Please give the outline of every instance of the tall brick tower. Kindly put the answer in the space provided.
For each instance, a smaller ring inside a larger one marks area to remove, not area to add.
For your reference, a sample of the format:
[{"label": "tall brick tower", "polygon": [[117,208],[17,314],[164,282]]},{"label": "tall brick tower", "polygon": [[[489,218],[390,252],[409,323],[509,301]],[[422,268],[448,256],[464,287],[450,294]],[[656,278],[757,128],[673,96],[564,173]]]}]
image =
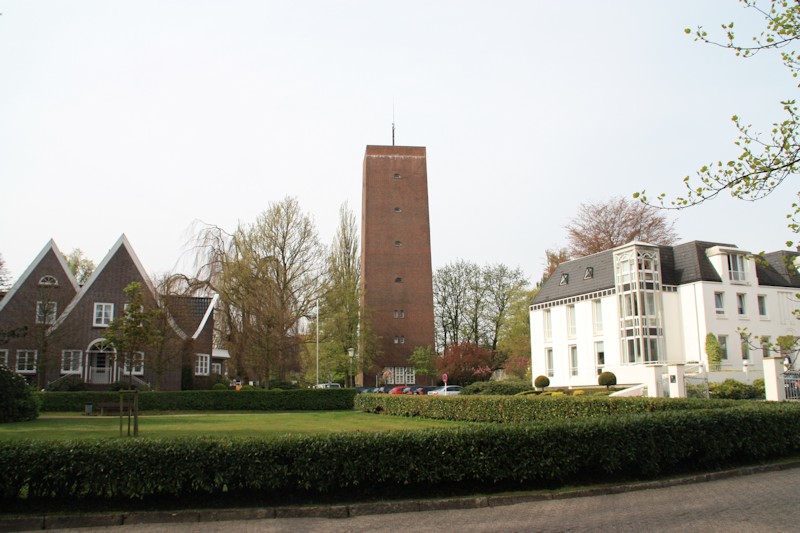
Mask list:
[{"label": "tall brick tower", "polygon": [[379,336],[380,354],[372,354],[373,366],[360,377],[366,387],[375,383],[377,374],[381,374],[386,384],[427,384],[429,378],[416,375],[408,359],[417,346],[434,346],[434,326],[431,255],[425,147],[379,146],[367,146],[363,166],[361,280],[363,316],[369,318],[374,333]]}]

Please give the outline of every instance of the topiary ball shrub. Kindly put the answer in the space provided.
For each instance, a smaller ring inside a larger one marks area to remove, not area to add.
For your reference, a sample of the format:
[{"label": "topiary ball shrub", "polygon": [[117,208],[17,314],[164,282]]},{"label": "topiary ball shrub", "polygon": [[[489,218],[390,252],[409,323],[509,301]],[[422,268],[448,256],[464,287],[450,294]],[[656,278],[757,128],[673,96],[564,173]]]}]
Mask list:
[{"label": "topiary ball shrub", "polygon": [[535,379],[534,383],[535,387],[540,389],[544,389],[550,385],[550,381],[548,377],[543,375],[538,375]]},{"label": "topiary ball shrub", "polygon": [[39,400],[33,393],[32,388],[28,386],[24,378],[8,369],[8,368],[0,364],[0,423],[16,422],[32,420],[38,417],[39,409]]},{"label": "topiary ball shrub", "polygon": [[612,386],[617,385],[617,379],[615,374],[611,372],[602,372],[598,378],[598,384],[601,386],[605,386],[607,390]]},{"label": "topiary ball shrub", "polygon": [[230,387],[220,382],[221,383],[217,383],[212,386],[212,390],[228,390],[231,388]]}]

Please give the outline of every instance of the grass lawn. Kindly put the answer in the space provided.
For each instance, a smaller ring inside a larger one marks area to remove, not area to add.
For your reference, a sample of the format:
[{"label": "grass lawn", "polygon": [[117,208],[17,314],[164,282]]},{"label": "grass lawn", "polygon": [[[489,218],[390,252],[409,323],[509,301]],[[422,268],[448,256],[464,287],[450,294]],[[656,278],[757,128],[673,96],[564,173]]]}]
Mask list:
[{"label": "grass lawn", "polygon": [[[290,434],[308,434],[353,431],[373,432],[399,430],[412,430],[462,426],[467,424],[458,422],[378,415],[355,411],[323,411],[293,412],[254,412],[159,414],[139,415],[139,438],[164,438],[194,436],[223,435],[242,437],[266,437]],[[49,413],[31,422],[0,424],[0,441],[29,438],[47,440],[92,439],[119,438],[119,418],[115,416],[91,416]],[[127,418],[123,418],[123,432],[127,435]]]}]

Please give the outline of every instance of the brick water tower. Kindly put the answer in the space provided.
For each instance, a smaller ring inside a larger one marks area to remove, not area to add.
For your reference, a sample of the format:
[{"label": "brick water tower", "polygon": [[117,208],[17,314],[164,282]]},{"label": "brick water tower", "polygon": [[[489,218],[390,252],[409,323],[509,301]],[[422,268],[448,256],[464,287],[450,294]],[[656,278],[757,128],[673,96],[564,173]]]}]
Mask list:
[{"label": "brick water tower", "polygon": [[430,230],[428,206],[426,147],[382,146],[367,146],[363,163],[361,277],[362,316],[370,320],[374,334],[379,337],[377,353],[366,354],[374,363],[361,376],[363,386],[374,386],[377,374],[381,376],[380,381],[387,384],[428,384],[431,378],[416,375],[409,359],[417,346],[434,346],[434,327]]}]

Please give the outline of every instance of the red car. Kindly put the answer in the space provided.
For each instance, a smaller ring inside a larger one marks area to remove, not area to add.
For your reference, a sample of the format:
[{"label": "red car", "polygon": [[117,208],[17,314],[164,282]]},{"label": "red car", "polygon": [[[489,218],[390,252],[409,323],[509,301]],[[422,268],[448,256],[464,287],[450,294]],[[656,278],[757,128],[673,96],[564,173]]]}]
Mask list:
[{"label": "red car", "polygon": [[397,386],[392,389],[391,390],[389,393],[394,395],[397,394],[403,394],[403,388],[404,390],[405,386]]}]

